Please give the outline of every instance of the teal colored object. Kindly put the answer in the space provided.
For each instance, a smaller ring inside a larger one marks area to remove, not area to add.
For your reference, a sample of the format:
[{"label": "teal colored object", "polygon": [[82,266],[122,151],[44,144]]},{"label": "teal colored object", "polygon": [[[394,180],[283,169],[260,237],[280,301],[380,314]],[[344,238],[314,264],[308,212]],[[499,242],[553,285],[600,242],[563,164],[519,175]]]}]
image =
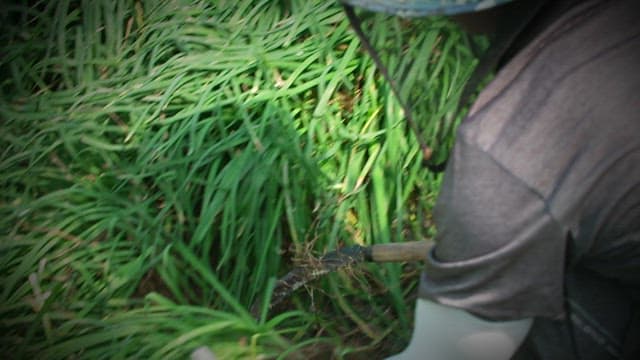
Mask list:
[{"label": "teal colored object", "polygon": [[449,15],[479,11],[490,8],[512,0],[341,0],[342,2],[352,6],[364,8],[371,11],[387,13],[404,17],[417,17],[431,15]]}]

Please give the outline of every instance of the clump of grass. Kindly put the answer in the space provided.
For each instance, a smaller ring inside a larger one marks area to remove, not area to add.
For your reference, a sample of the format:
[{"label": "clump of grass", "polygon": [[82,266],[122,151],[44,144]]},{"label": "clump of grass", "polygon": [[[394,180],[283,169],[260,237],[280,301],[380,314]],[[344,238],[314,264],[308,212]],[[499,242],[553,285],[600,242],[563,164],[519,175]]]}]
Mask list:
[{"label": "clump of grass", "polygon": [[[325,295],[295,298],[293,309],[274,318],[252,319],[247,310],[253,301],[267,299],[276,277],[287,271],[290,259],[312,249],[318,253],[345,244],[399,241],[428,234],[429,211],[440,179],[421,167],[419,149],[387,85],[360,48],[338,5],[330,2],[245,0],[239,1],[60,1],[15,4],[2,9],[1,105],[0,216],[0,271],[5,274],[0,290],[2,352],[21,357],[56,358],[182,358],[199,345],[209,345],[225,358],[272,357],[328,347],[337,356],[377,347],[386,341],[402,341],[397,334],[410,328],[408,299],[416,279],[404,279],[401,265],[371,266],[364,277],[333,276],[319,285]],[[378,15],[364,20],[374,42],[402,84],[402,94],[413,103],[426,135],[441,155],[447,152],[455,124],[455,102],[474,62],[461,32],[442,18],[409,23]]]}]

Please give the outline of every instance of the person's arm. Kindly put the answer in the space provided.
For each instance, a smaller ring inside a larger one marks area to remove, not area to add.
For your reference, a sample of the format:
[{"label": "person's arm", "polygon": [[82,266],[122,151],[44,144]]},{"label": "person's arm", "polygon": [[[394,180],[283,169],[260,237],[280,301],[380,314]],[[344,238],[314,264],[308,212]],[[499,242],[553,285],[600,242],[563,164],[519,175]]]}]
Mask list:
[{"label": "person's arm", "polygon": [[432,301],[421,299],[416,301],[415,324],[411,342],[403,352],[387,359],[392,360],[497,360],[507,360],[514,354],[529,330],[532,320],[528,319],[500,322],[489,321],[478,318],[463,310],[438,304]]}]

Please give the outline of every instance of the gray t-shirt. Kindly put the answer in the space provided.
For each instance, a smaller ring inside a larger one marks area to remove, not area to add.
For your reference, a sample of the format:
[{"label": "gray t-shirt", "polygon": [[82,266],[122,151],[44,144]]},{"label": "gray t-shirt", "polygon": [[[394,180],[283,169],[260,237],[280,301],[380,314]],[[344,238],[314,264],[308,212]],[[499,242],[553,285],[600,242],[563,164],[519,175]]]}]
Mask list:
[{"label": "gray t-shirt", "polygon": [[567,267],[579,265],[633,289],[640,289],[640,0],[621,1],[590,1],[573,8],[554,22],[506,65],[479,97],[465,122],[460,126],[434,214],[438,232],[436,248],[428,255],[420,287],[420,296],[491,319],[500,320],[535,316],[555,318],[563,317],[563,280]]}]

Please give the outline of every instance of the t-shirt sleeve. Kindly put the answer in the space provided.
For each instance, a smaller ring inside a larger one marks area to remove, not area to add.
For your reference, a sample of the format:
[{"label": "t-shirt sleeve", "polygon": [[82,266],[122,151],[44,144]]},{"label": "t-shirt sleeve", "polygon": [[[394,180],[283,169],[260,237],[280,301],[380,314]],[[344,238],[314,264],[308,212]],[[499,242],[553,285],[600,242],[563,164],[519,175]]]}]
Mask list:
[{"label": "t-shirt sleeve", "polygon": [[505,320],[536,316],[559,318],[563,316],[563,281],[567,233],[550,214],[543,198],[494,160],[489,154],[459,138],[446,171],[434,214],[437,231],[436,245],[428,255],[421,279],[419,296],[446,305],[461,308],[481,317],[496,320]]}]

